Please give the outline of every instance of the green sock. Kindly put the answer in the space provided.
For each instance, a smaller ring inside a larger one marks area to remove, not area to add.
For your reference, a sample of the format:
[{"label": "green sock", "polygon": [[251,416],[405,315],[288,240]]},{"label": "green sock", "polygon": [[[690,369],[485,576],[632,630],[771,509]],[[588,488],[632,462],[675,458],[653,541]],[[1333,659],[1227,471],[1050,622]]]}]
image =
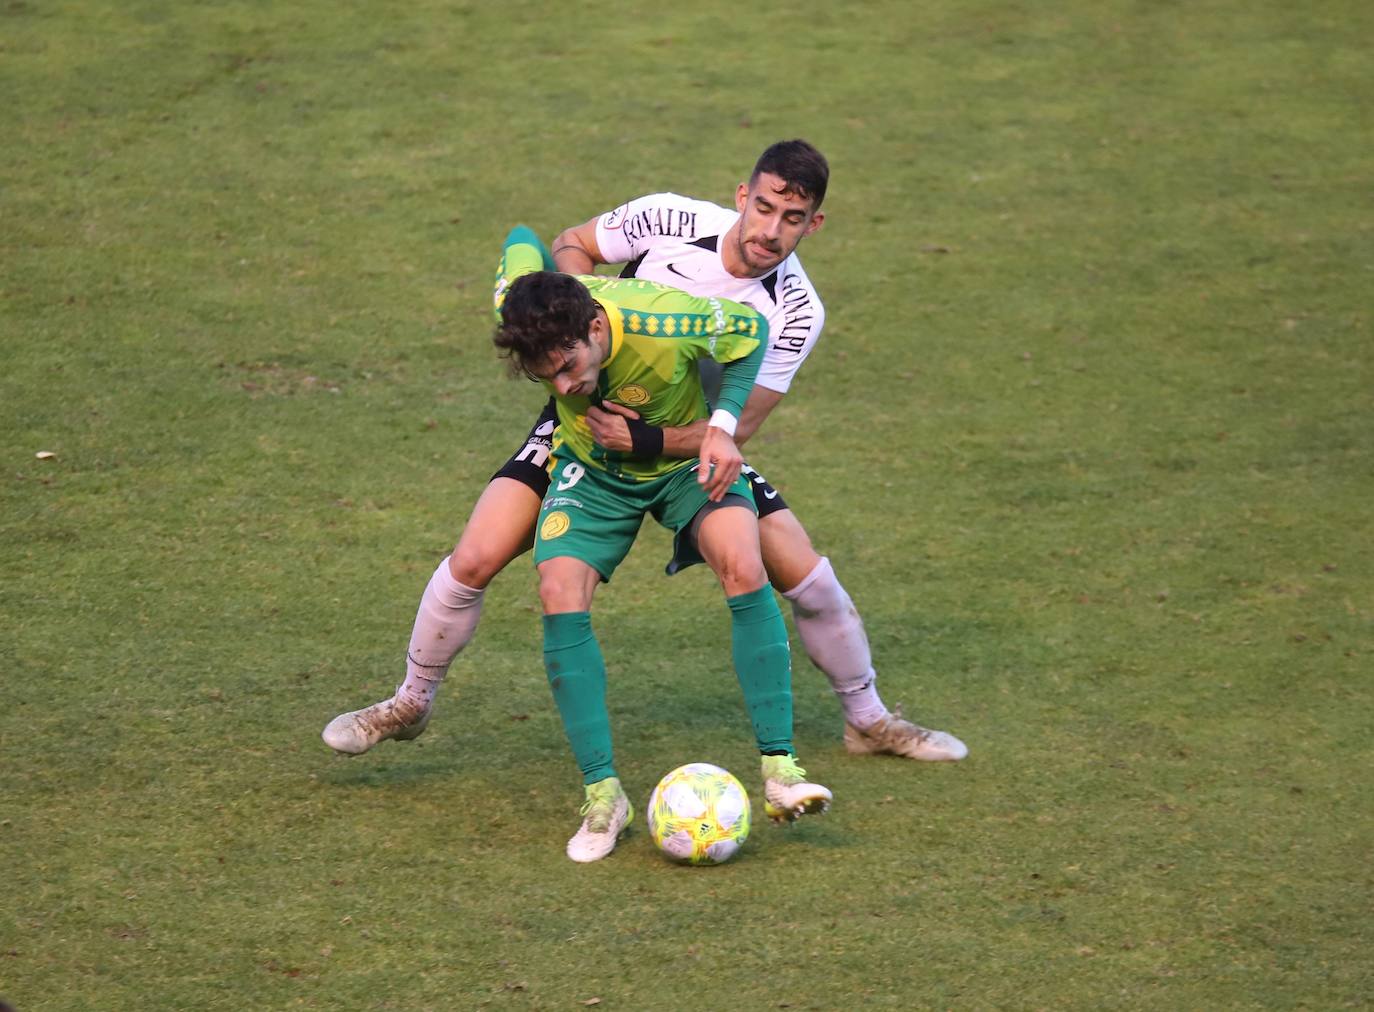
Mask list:
[{"label": "green sock", "polygon": [[616,775],[612,762],[612,743],[609,717],[606,705],[606,676],[603,658],[592,629],[589,612],[572,612],[544,616],[544,660],[547,676],[570,745],[587,785]]},{"label": "green sock", "polygon": [[770,586],[766,584],[756,591],[726,599],[732,614],[732,651],[735,668],[760,753],[792,752],[793,711],[791,686],[790,653],[785,624]]}]

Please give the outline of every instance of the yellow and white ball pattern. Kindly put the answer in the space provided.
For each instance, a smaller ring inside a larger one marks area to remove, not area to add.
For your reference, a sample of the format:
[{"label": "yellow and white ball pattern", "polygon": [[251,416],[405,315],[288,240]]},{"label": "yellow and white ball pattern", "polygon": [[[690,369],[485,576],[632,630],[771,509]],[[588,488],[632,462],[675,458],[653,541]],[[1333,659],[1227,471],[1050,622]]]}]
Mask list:
[{"label": "yellow and white ball pattern", "polygon": [[655,844],[671,859],[695,865],[719,864],[730,859],[741,847],[750,832],[750,805],[748,796],[738,779],[723,768],[707,763],[689,763],[666,774],[655,788],[647,806],[649,832]]}]

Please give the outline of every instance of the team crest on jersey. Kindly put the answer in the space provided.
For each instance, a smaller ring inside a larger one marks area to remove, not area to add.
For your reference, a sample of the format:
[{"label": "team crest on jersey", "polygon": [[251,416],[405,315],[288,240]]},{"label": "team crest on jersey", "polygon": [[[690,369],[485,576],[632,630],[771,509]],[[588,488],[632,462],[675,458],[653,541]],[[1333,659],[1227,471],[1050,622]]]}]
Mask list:
[{"label": "team crest on jersey", "polygon": [[540,538],[546,541],[556,539],[568,531],[571,525],[569,516],[560,510],[547,515],[540,529]]},{"label": "team crest on jersey", "polygon": [[641,385],[632,383],[619,388],[614,395],[615,399],[628,406],[637,407],[647,403],[651,398],[649,391]]}]

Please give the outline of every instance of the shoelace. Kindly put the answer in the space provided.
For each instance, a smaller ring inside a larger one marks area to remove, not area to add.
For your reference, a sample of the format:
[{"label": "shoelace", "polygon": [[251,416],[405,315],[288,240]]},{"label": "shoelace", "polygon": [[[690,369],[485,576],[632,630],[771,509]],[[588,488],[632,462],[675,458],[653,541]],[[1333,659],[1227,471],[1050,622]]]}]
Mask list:
[{"label": "shoelace", "polygon": [[[619,792],[613,787],[597,785],[589,788],[587,798],[578,813],[587,818],[587,829],[592,832],[606,832],[610,826]],[[595,814],[591,814],[595,807]]]},{"label": "shoelace", "polygon": [[917,741],[924,742],[930,738],[931,731],[904,718],[902,703],[897,703],[891,711],[891,719],[887,724],[885,729],[901,723],[907,724],[914,730]]},{"label": "shoelace", "polygon": [[775,757],[777,763],[770,771],[769,779],[773,779],[785,785],[789,785],[805,781],[806,771],[798,765],[794,758],[789,756]]}]

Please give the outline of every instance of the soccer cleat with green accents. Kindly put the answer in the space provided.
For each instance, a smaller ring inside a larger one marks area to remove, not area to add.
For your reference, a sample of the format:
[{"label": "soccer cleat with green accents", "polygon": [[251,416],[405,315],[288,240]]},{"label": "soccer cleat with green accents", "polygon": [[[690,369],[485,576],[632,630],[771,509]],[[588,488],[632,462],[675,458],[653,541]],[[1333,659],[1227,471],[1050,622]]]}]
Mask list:
[{"label": "soccer cleat with green accents", "polygon": [[584,819],[577,833],[569,839],[566,850],[568,857],[575,862],[586,863],[597,861],[609,855],[633,819],[633,810],[618,778],[610,777],[585,787],[586,799],[580,811]]},{"label": "soccer cleat with green accents", "polygon": [[400,704],[393,697],[362,709],[342,714],[333,719],[321,733],[326,744],[341,754],[358,755],[366,752],[384,740],[410,740],[419,736],[426,728],[430,718],[431,708],[420,709]]},{"label": "soccer cleat with green accents", "polygon": [[766,755],[761,757],[764,782],[765,814],[776,823],[789,823],[804,815],[823,813],[828,810],[832,797],[831,791],[820,785],[806,781],[806,771],[799,767],[794,756],[788,755],[776,756]]},{"label": "soccer cleat with green accents", "polygon": [[961,740],[945,732],[925,728],[904,719],[899,705],[889,716],[883,718],[870,728],[862,730],[846,722],[844,740],[847,751],[855,755],[888,754],[923,761],[959,761],[967,756],[968,748]]}]

